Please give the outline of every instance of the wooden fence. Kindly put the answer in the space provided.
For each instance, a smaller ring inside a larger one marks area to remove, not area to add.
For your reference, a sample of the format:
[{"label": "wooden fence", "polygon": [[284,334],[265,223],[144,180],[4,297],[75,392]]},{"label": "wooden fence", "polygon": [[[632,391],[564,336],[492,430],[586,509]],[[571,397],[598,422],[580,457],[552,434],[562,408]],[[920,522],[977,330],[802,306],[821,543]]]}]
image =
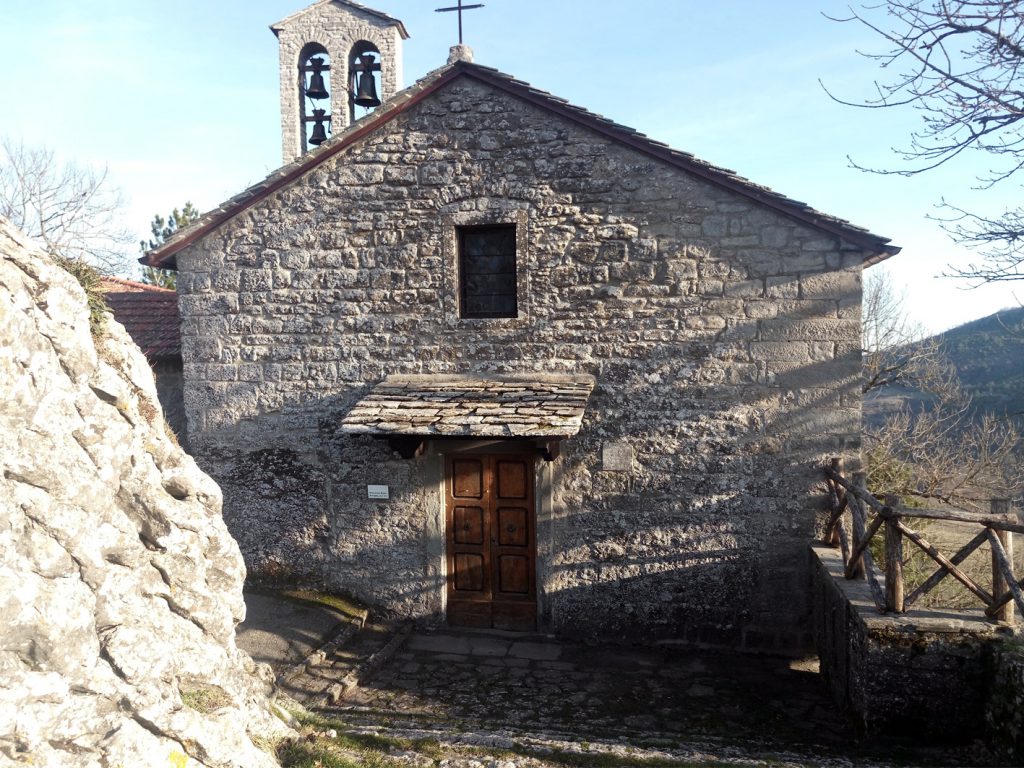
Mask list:
[{"label": "wooden fence", "polygon": [[[1015,624],[1014,603],[1024,616],[1024,579],[1018,581],[1013,566],[1013,533],[1024,533],[1024,527],[1017,516],[1011,513],[1008,500],[992,500],[990,514],[980,514],[954,508],[929,509],[905,508],[894,496],[879,500],[867,491],[864,473],[855,473],[852,482],[844,476],[842,459],[833,459],[826,472],[833,504],[825,541],[842,549],[846,579],[865,578],[879,612],[903,613],[948,576],[958,579],[985,607],[985,613],[990,619]],[[971,540],[948,558],[909,526],[911,518],[952,521],[977,525],[981,529]],[[905,594],[903,567],[905,542],[909,542],[923,551],[937,566],[936,570],[909,594]],[[959,566],[985,542],[990,546],[992,566],[992,592],[988,591]],[[870,545],[871,540],[880,529],[884,533],[884,580],[880,582]],[[845,519],[848,511],[851,525],[848,532]]]}]

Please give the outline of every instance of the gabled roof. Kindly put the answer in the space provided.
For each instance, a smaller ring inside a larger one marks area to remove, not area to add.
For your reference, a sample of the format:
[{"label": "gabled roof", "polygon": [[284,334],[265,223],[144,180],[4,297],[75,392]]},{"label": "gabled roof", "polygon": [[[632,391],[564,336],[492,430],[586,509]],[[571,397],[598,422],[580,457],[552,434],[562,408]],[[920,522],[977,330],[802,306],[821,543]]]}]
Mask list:
[{"label": "gabled roof", "polygon": [[332,3],[344,6],[356,11],[375,17],[398,27],[402,39],[409,39],[409,35],[402,21],[382,12],[372,9],[350,0],[319,0],[319,1],[301,10],[270,26],[271,30],[277,35],[285,25],[293,20],[302,16],[314,8]]},{"label": "gabled roof", "polygon": [[173,290],[119,278],[105,276],[100,280],[107,304],[117,321],[122,324],[150,362],[175,359],[181,357],[180,322],[177,303],[177,293]]},{"label": "gabled roof", "polygon": [[829,215],[742,177],[731,171],[703,161],[688,153],[675,150],[636,131],[574,105],[492,68],[459,60],[429,74],[410,87],[393,96],[374,112],[358,121],[320,146],[279,169],[258,183],[204,215],[188,228],[178,231],[172,238],[139,260],[143,264],[165,268],[176,268],[175,254],[223,224],[306,174],[456,79],[468,78],[488,84],[645,154],[761,204],[791,218],[840,238],[867,251],[865,266],[880,262],[902,250],[887,239],[842,219]]}]

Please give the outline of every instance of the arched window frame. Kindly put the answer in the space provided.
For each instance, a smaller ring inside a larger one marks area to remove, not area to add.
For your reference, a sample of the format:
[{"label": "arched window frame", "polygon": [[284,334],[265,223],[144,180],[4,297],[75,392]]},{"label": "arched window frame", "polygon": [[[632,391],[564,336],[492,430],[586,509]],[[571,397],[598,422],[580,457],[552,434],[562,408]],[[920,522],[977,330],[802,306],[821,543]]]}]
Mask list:
[{"label": "arched window frame", "polygon": [[[323,120],[327,134],[330,136],[333,110],[334,90],[330,75],[332,67],[331,57],[326,47],[319,43],[312,42],[306,44],[300,51],[298,63],[297,82],[299,106],[298,114],[301,149],[303,154],[311,149],[309,126],[315,122],[316,117],[313,113],[314,108],[324,110]],[[324,59],[324,65],[321,69],[329,95],[327,99],[315,102],[307,97],[307,75],[312,72],[311,61],[314,58]]]},{"label": "arched window frame", "polygon": [[375,89],[378,99],[383,92],[383,82],[382,69],[383,57],[379,49],[372,42],[361,40],[354,44],[350,51],[348,59],[348,69],[349,73],[348,82],[349,94],[348,98],[350,122],[357,120],[355,99],[358,89],[358,77],[362,70],[361,59],[365,54],[373,57],[374,67],[371,71],[375,84]]}]

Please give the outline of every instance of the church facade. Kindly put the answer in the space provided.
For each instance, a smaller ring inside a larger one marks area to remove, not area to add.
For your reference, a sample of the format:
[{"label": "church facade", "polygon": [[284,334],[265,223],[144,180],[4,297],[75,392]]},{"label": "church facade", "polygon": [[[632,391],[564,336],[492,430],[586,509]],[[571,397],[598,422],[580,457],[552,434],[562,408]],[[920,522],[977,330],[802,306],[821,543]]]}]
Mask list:
[{"label": "church facade", "polygon": [[[434,622],[629,639],[666,639],[755,650],[798,652],[809,646],[809,542],[823,526],[822,464],[833,455],[856,460],[859,448],[861,271],[898,251],[888,241],[571,105],[455,53],[454,59],[203,218],[147,257],[147,263],[177,268],[190,444],[201,466],[222,485],[226,523],[242,547],[252,580],[311,583],[347,592],[394,615]],[[312,5],[310,12],[365,22],[371,11],[337,0]]]}]

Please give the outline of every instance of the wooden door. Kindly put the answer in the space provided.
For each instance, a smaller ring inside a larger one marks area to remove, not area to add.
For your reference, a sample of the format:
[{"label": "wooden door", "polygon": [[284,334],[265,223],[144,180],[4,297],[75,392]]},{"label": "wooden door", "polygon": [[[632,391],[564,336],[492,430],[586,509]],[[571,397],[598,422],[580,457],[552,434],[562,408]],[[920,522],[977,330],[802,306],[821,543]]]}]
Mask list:
[{"label": "wooden door", "polygon": [[535,549],[535,515],[533,481],[533,457],[516,455],[467,456],[449,456],[446,460],[446,542],[448,571],[447,612],[449,623],[453,625],[532,631],[536,624]]}]

